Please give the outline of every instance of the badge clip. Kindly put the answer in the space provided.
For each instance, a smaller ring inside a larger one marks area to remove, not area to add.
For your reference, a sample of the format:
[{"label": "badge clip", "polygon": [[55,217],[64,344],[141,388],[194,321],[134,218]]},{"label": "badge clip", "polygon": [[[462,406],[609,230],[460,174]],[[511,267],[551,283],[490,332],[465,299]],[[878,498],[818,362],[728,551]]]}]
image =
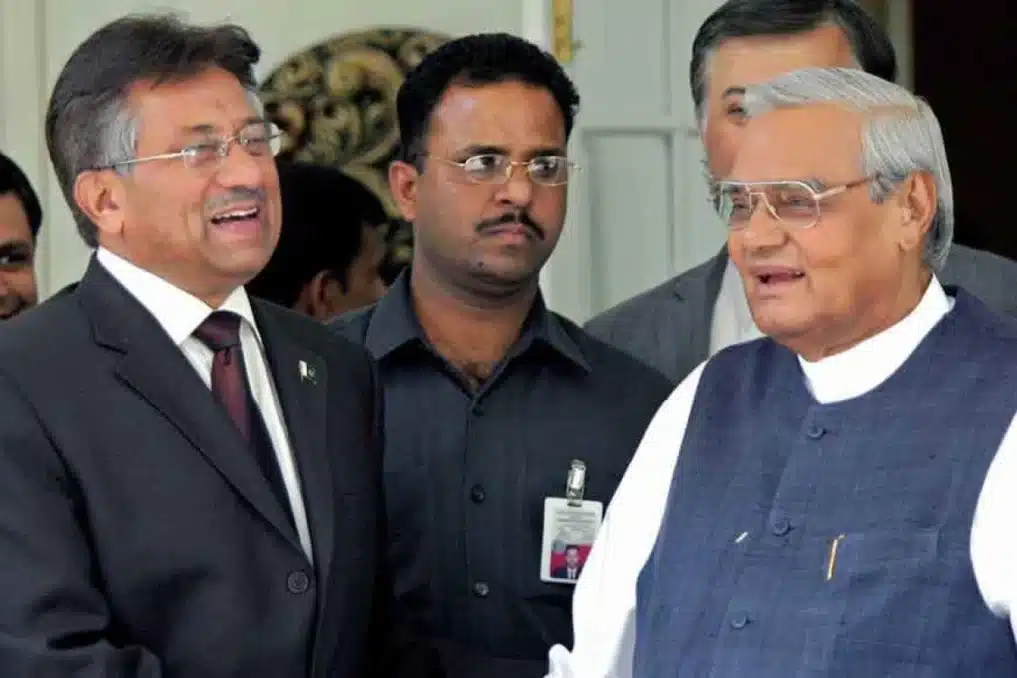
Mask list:
[{"label": "badge clip", "polygon": [[574,459],[571,463],[566,486],[566,498],[569,506],[578,507],[582,505],[585,492],[585,483],[586,465],[582,460]]}]

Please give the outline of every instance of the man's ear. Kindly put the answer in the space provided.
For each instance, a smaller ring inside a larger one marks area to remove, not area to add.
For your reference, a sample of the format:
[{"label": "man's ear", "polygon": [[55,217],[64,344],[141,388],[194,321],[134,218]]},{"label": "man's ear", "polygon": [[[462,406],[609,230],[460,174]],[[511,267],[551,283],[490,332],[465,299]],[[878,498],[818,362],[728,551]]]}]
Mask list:
[{"label": "man's ear", "polygon": [[914,172],[906,178],[895,193],[895,198],[900,216],[899,246],[906,251],[921,248],[930,229],[938,208],[938,190],[931,172]]},{"label": "man's ear", "polygon": [[342,307],[345,293],[341,285],[329,271],[323,270],[316,274],[307,282],[302,290],[298,303],[299,307],[307,314],[319,320],[323,321],[337,314]]},{"label": "man's ear", "polygon": [[410,222],[415,222],[417,215],[417,187],[420,177],[420,171],[412,164],[397,160],[390,164],[388,172],[389,187],[394,200],[404,219]]},{"label": "man's ear", "polygon": [[114,170],[91,170],[80,173],[76,178],[73,187],[73,195],[76,206],[96,225],[100,233],[120,234],[123,229],[125,208],[127,200],[126,191],[123,180]]}]

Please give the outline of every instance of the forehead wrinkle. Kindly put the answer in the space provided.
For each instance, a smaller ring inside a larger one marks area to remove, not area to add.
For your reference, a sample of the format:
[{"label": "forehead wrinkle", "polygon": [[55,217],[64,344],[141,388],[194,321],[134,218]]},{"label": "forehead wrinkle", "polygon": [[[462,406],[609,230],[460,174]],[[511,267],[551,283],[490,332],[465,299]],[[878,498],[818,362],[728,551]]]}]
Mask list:
[{"label": "forehead wrinkle", "polygon": [[[853,180],[861,166],[862,148],[862,115],[842,107],[823,104],[810,104],[776,109],[749,121],[740,147],[734,158],[730,178],[744,181],[820,179],[827,183]],[[851,167],[845,167],[845,159]]]},{"label": "forehead wrinkle", "polygon": [[[263,107],[256,93],[246,88],[234,77],[224,71],[210,69],[189,78],[160,83],[145,80],[134,83],[128,91],[127,106],[138,125],[140,144],[143,131],[151,131],[152,116],[173,126],[165,131],[170,139],[189,134],[208,134],[214,129],[218,133],[232,133],[250,118],[263,118]],[[230,117],[229,123],[224,124],[208,117]],[[235,98],[238,93],[242,96],[242,104]],[[207,126],[208,130],[194,129]]]}]

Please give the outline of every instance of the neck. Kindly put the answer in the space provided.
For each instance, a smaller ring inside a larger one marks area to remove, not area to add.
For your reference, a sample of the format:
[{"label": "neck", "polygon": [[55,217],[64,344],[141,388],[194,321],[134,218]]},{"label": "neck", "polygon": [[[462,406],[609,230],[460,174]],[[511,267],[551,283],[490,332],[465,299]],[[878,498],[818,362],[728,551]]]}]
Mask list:
[{"label": "neck", "polygon": [[127,252],[125,248],[109,243],[101,243],[102,247],[129,263],[158,277],[177,288],[200,300],[212,309],[218,309],[235,289],[247,283],[233,280],[220,280],[215,282],[222,284],[196,285],[191,281],[187,281],[158,265],[150,265]]},{"label": "neck", "polygon": [[[519,336],[524,322],[531,309],[538,291],[537,284],[521,289],[518,293],[493,299],[489,297],[484,298],[441,281],[428,273],[427,268],[414,266],[410,275],[411,296],[415,312],[426,337],[445,359],[467,374],[474,374],[477,368],[488,373],[504,356]],[[483,374],[475,374],[479,379],[485,378]]]},{"label": "neck", "polygon": [[931,271],[923,270],[898,286],[893,295],[884,295],[882,303],[875,304],[862,323],[855,323],[846,331],[839,331],[834,338],[829,334],[819,337],[807,336],[780,342],[809,362],[815,362],[849,350],[895,325],[912,313],[920,302],[932,279]]}]

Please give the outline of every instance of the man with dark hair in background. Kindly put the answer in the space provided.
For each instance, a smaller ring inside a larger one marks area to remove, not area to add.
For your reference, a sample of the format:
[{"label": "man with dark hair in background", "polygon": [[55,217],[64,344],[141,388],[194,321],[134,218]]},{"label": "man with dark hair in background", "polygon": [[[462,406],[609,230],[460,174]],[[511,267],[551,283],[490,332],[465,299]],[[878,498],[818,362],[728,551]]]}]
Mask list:
[{"label": "man with dark hair in background", "polygon": [[339,318],[335,329],[365,344],[376,360],[385,395],[385,489],[391,534],[390,557],[395,580],[396,676],[410,678],[433,675],[449,678],[535,678],[543,674],[546,643],[570,639],[572,583],[548,581],[543,564],[563,526],[582,528],[575,541],[592,543],[603,504],[609,502],[648,421],[671,389],[664,376],[594,338],[546,307],[539,290],[539,273],[558,241],[566,213],[567,186],[573,167],[565,151],[580,97],[555,59],[519,37],[487,33],[450,41],[428,56],[409,75],[396,97],[403,151],[388,173],[394,198],[414,230],[413,262],[375,306]]},{"label": "man with dark hair in background", "polygon": [[0,336],[0,670],[3,677],[206,678],[266,677],[355,678],[371,675],[380,655],[370,647],[385,600],[380,452],[372,361],[364,351],[300,314],[248,297],[243,286],[266,264],[278,239],[282,212],[275,161],[280,131],[265,118],[252,73],[261,51],[244,30],[234,24],[200,28],[168,16],[130,16],[103,26],[75,49],[58,76],[46,113],[46,139],[55,172],[85,242],[96,250],[80,283],[3,326]]},{"label": "man with dark hair in background", "polygon": [[385,251],[381,229],[387,218],[381,201],[359,182],[336,168],[302,163],[278,163],[278,169],[282,199],[283,221],[279,242],[268,264],[246,287],[249,293],[323,321],[373,303],[384,294],[386,287],[380,276],[380,267]]},{"label": "man with dark hair in background", "polygon": [[[746,123],[741,101],[745,86],[762,82],[786,72],[805,67],[857,67],[890,82],[895,80],[897,69],[893,46],[884,29],[853,0],[729,0],[704,21],[694,40],[690,70],[690,84],[700,132],[704,142],[708,182],[724,178],[730,169]],[[585,327],[590,333],[655,367],[677,384],[705,359],[730,345],[756,338],[760,333],[751,318],[742,284],[725,247],[714,258],[591,319]],[[943,282],[962,286],[1000,313],[1017,315],[1017,263],[996,255],[954,244],[945,265],[937,272]]]},{"label": "man with dark hair in background", "polygon": [[34,267],[35,248],[42,220],[42,209],[38,198],[29,181],[23,172],[11,158],[0,152],[0,320],[5,320],[35,305],[38,297]]}]

